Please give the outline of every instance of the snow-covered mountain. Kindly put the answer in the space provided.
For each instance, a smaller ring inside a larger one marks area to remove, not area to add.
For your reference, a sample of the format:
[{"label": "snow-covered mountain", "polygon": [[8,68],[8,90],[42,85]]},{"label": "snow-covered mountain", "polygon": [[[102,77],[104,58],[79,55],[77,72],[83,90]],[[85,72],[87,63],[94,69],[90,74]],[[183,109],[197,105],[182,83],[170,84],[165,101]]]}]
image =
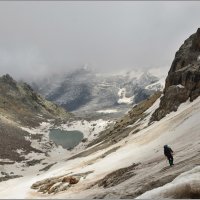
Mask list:
[{"label": "snow-covered mountain", "polygon": [[[167,77],[164,92],[157,92],[148,98],[134,106],[132,109],[114,123],[101,120],[97,121],[76,120],[70,121],[57,125],[62,129],[75,130],[79,129],[85,132],[85,138],[89,141],[82,141],[77,148],[77,152],[68,152],[59,151],[60,155],[57,154],[35,164],[34,170],[20,166],[14,163],[14,167],[5,160],[1,170],[5,173],[1,173],[2,179],[7,178],[5,171],[14,170],[15,174],[23,175],[23,177],[17,178],[0,183],[0,198],[39,198],[70,199],[80,199],[87,198],[91,199],[116,198],[128,199],[136,198],[140,199],[153,198],[182,198],[186,199],[191,198],[200,198],[200,170],[199,166],[200,160],[199,156],[200,148],[200,125],[199,121],[200,115],[200,66],[199,62],[200,42],[200,28],[197,32],[188,38],[176,54],[175,58]],[[167,144],[174,150],[174,166],[170,166],[163,153],[163,146]],[[43,131],[43,129],[32,129],[26,127],[27,131],[32,132]],[[124,98],[125,89],[120,88],[119,93]],[[51,166],[48,165],[42,168],[43,162],[51,162]],[[44,128],[48,132],[48,126],[52,125],[50,121]],[[25,172],[21,173],[22,167]],[[126,98],[126,103],[129,102]]]},{"label": "snow-covered mountain", "polygon": [[102,114],[109,114],[107,113],[118,114],[120,112],[124,113],[134,105],[149,97],[151,95],[156,91],[159,91],[163,89],[164,85],[165,74],[157,76],[153,74],[148,71],[131,71],[124,73],[114,75],[106,74],[108,75],[98,74],[91,70],[87,68],[80,68],[70,73],[63,75],[55,75],[31,85],[47,99],[56,103],[64,107],[68,110],[74,112],[79,116],[83,116]]}]

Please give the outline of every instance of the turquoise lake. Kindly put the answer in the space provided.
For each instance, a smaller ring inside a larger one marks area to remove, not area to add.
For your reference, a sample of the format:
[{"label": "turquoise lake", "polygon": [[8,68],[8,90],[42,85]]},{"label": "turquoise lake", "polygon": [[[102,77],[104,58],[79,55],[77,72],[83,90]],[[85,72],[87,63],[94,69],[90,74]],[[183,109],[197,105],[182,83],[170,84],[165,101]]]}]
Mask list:
[{"label": "turquoise lake", "polygon": [[51,129],[49,135],[50,140],[53,140],[57,145],[61,145],[63,148],[67,149],[71,149],[78,145],[82,140],[84,136],[83,133],[77,130],[71,131],[66,131],[58,129]]}]

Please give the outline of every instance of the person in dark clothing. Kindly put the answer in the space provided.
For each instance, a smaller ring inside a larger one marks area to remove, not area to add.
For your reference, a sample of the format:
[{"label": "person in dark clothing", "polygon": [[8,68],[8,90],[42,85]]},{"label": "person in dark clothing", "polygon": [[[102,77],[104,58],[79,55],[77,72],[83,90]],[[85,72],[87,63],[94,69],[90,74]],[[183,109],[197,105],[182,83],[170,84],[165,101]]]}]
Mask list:
[{"label": "person in dark clothing", "polygon": [[171,167],[172,166],[174,165],[173,162],[174,158],[173,160],[173,152],[171,148],[167,145],[164,145],[164,154],[167,158]]}]

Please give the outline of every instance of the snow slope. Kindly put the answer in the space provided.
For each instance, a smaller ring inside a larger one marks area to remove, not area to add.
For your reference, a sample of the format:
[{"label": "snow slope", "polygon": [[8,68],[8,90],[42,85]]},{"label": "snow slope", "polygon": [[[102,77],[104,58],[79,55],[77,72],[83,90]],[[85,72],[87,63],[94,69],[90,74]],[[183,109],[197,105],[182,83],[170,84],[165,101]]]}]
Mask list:
[{"label": "snow slope", "polygon": [[185,172],[180,175],[171,182],[163,186],[147,192],[137,198],[138,199],[151,199],[170,198],[174,198],[178,199],[182,198],[199,198],[200,196],[200,166],[196,167],[191,170]]},{"label": "snow slope", "polygon": [[[72,198],[134,198],[147,191],[171,181],[180,174],[192,169],[198,164],[200,160],[197,155],[200,150],[200,136],[199,132],[200,128],[199,120],[200,116],[200,97],[191,103],[189,101],[181,105],[176,113],[174,112],[168,115],[159,122],[155,122],[149,127],[143,129],[135,134],[130,133],[128,137],[113,145],[105,149],[93,153],[85,157],[81,157],[71,160],[64,161],[52,167],[52,169],[37,176],[30,175],[32,176],[11,180],[6,182],[0,183],[0,198]],[[80,180],[79,183],[70,188],[66,191],[61,192],[54,195],[48,195],[39,193],[34,190],[30,189],[32,183],[41,180],[45,178],[52,177],[69,173],[78,173],[87,172],[89,171],[94,171],[85,178]],[[93,183],[103,178],[108,174],[120,168],[127,167],[135,163],[140,163],[137,168],[134,169],[134,175],[131,175],[121,183],[107,188],[99,187]],[[173,168],[169,168],[165,158],[163,155],[163,145],[169,144],[175,152],[175,165]],[[118,146],[121,147],[107,156],[101,157],[104,153]],[[152,112],[158,105],[157,101],[148,112]],[[154,197],[160,197],[160,192],[153,193]],[[145,198],[151,197],[151,195],[146,195]],[[12,193],[10,192],[10,188],[12,188]]]}]

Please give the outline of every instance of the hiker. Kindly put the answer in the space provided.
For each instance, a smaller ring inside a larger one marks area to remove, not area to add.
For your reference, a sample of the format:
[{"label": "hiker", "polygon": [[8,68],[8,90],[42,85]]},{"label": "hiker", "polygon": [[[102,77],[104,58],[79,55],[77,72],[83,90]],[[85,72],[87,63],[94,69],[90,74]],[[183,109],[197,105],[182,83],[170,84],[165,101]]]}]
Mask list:
[{"label": "hiker", "polygon": [[170,166],[174,165],[173,162],[173,152],[171,148],[167,145],[164,145],[164,154],[167,158],[169,162]]}]

